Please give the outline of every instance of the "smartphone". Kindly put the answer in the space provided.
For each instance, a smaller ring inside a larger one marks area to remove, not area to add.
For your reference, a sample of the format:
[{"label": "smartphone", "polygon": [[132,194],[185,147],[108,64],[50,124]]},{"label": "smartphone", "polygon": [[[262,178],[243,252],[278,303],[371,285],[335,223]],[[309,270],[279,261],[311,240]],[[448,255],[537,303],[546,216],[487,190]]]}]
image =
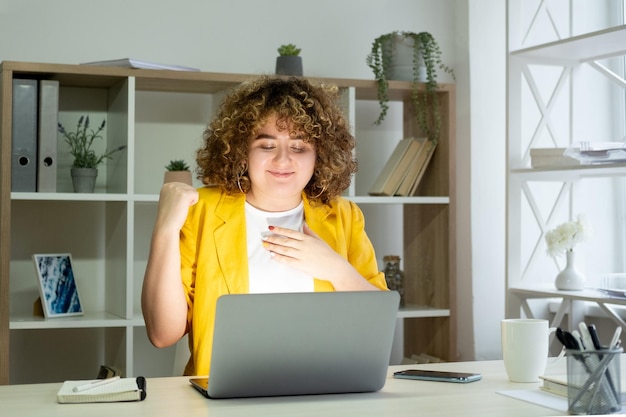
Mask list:
[{"label": "smartphone", "polygon": [[457,372],[441,371],[419,370],[405,370],[396,372],[393,374],[394,378],[420,380],[435,381],[444,382],[465,383],[477,381],[483,377],[480,373],[469,373]]}]

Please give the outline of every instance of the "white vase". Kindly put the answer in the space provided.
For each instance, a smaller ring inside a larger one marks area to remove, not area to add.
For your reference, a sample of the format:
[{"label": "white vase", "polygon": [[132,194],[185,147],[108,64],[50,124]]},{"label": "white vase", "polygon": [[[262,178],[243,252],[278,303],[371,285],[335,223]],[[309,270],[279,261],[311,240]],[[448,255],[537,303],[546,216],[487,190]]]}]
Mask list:
[{"label": "white vase", "polygon": [[555,285],[558,290],[583,290],[585,282],[585,277],[576,267],[576,261],[575,252],[569,249],[566,253],[566,267],[556,276]]}]

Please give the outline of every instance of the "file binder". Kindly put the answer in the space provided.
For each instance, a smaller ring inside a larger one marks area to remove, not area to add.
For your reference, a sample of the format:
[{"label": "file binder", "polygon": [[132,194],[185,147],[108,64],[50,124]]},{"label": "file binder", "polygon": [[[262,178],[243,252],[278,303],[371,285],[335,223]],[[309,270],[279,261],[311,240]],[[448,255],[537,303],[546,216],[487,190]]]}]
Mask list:
[{"label": "file binder", "polygon": [[35,192],[37,187],[36,165],[37,153],[37,122],[38,88],[37,80],[23,79],[13,79],[12,122],[12,147],[11,190],[15,192]]},{"label": "file binder", "polygon": [[54,80],[41,80],[39,87],[39,132],[38,143],[37,192],[56,192],[57,174],[57,143],[58,119],[59,82]]}]

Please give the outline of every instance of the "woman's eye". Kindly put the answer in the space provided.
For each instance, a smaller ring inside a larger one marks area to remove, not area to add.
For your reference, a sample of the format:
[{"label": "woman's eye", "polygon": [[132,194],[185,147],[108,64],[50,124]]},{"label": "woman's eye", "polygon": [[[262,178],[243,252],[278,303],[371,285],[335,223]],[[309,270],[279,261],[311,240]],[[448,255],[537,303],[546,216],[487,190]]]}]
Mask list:
[{"label": "woman's eye", "polygon": [[303,147],[295,147],[295,146],[291,148],[293,152],[300,153],[305,151],[307,149]]}]

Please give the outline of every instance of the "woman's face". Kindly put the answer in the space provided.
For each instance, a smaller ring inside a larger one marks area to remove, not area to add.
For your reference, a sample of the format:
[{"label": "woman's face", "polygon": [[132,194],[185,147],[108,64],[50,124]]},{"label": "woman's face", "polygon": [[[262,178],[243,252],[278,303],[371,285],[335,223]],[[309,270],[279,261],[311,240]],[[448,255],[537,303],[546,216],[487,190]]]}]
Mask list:
[{"label": "woman's face", "polygon": [[301,193],[311,178],[314,172],[316,153],[312,143],[305,143],[304,136],[297,133],[291,136],[288,128],[278,129],[275,116],[270,116],[265,125],[261,127],[255,136],[251,138],[248,160],[248,173],[251,183],[251,188],[247,195],[248,202],[257,208],[269,211],[282,211],[290,209],[298,205],[301,200]]}]

